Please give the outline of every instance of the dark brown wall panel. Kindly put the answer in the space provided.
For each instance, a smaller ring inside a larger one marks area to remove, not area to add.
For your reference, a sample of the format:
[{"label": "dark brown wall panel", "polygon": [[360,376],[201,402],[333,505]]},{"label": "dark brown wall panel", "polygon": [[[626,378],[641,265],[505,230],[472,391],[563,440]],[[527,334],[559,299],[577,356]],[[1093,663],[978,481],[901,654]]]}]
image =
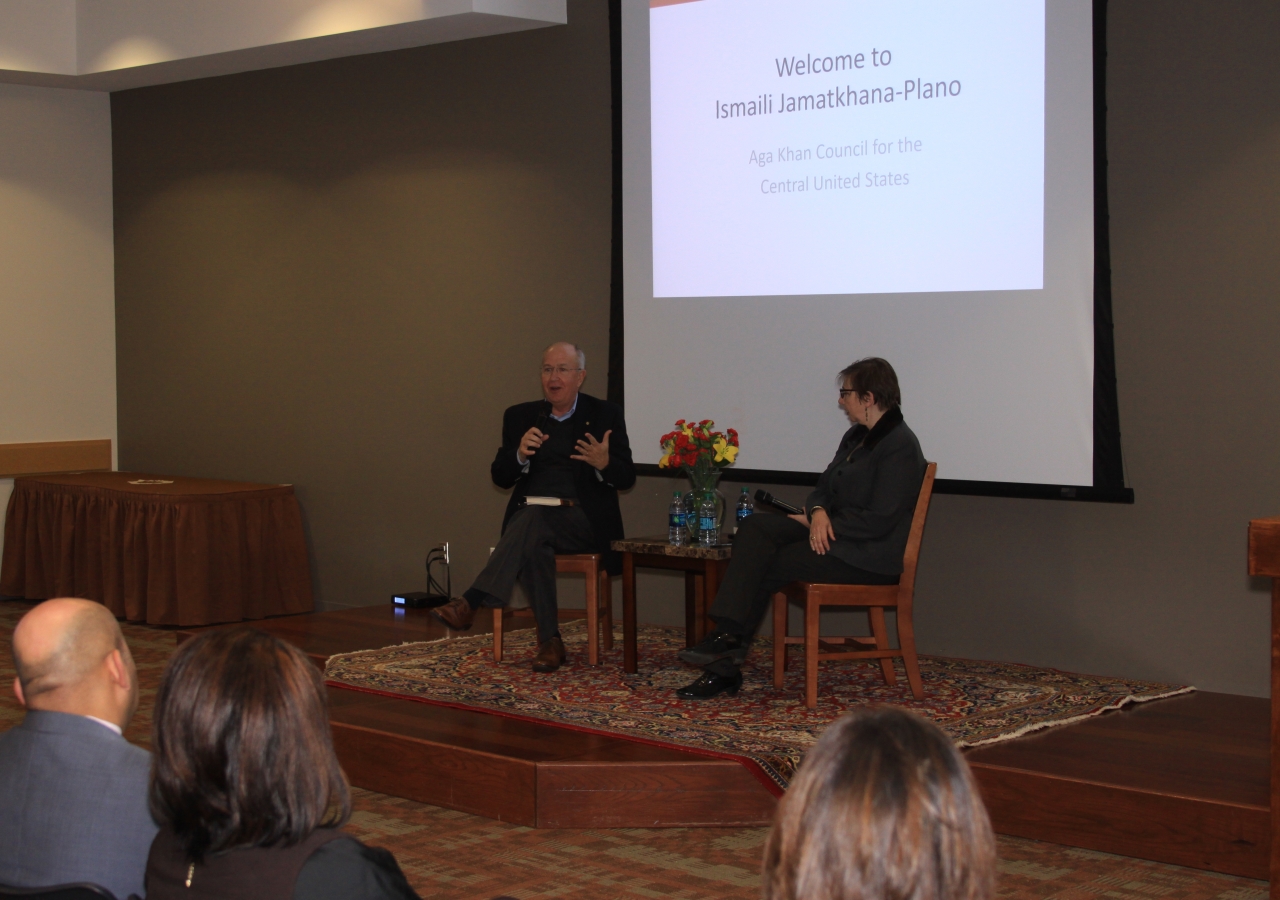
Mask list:
[{"label": "dark brown wall panel", "polygon": [[611,143],[607,4],[570,0],[568,26],[122,92],[113,96],[121,468],[295,484],[308,521],[318,595],[323,606],[381,603],[395,590],[422,589],[425,550],[443,540],[453,541],[456,584],[477,572],[497,534],[506,497],[490,485],[488,473],[506,405],[538,397],[539,351],[554,339],[577,340],[588,352],[589,389],[605,392],[609,289]]}]

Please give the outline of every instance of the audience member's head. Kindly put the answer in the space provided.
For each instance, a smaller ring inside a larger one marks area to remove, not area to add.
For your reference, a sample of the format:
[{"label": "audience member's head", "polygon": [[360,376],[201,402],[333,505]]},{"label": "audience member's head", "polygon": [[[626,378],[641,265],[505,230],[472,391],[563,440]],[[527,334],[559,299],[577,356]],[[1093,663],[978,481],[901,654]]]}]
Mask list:
[{"label": "audience member's head", "polygon": [[137,678],[133,660],[115,617],[100,603],[82,599],[61,598],[44,601],[23,616],[13,634],[12,644],[16,671],[14,694],[26,708],[92,716],[124,727],[136,710],[138,701]]},{"label": "audience member's head", "polygon": [[157,695],[153,725],[154,761],[150,794],[152,814],[161,825],[172,830],[191,859],[198,862],[211,853],[240,847],[289,846],[302,841],[318,827],[340,825],[350,814],[349,791],[333,750],[323,685],[318,669],[296,648],[262,632],[245,628],[207,632],[180,646],[168,665]]},{"label": "audience member's head", "polygon": [[765,900],[990,900],[994,889],[995,849],[990,823],[966,763],[940,728],[916,715],[890,706],[853,713],[832,724],[807,756],[781,804],[765,850],[763,876]]}]

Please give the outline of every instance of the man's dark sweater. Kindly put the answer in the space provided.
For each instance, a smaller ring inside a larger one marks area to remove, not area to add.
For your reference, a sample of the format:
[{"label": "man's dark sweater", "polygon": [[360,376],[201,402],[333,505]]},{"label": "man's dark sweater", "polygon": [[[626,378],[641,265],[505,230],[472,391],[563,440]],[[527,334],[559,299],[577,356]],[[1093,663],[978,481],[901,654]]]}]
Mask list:
[{"label": "man's dark sweater", "polygon": [[574,462],[570,457],[576,452],[573,441],[576,414],[563,422],[549,418],[549,422],[540,428],[548,437],[530,459],[530,468],[524,486],[526,496],[546,496],[576,499],[577,493],[574,481]]}]

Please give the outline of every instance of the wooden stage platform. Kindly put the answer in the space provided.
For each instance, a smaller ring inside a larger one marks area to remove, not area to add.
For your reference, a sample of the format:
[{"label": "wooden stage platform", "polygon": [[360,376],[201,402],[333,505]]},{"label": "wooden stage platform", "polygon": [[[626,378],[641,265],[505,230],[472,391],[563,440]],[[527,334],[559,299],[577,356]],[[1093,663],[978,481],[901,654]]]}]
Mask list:
[{"label": "wooden stage platform", "polygon": [[[1260,879],[1267,878],[1270,831],[1269,794],[1269,704],[1266,699],[1200,692],[1133,708],[967,753],[997,832]],[[352,785],[531,827],[593,827],[734,826],[769,824],[776,800],[740,763],[492,715],[330,688],[331,718],[338,753]],[[299,646],[321,666],[331,654],[444,637],[448,632],[423,610],[396,611],[389,605],[272,619],[252,623]]]}]

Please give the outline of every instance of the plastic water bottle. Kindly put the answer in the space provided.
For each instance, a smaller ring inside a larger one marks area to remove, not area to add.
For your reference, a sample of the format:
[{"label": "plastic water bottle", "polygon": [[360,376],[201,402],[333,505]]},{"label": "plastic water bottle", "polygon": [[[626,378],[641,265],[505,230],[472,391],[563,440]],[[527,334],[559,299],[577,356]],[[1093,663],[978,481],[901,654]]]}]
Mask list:
[{"label": "plastic water bottle", "polygon": [[699,543],[704,546],[711,546],[718,543],[718,527],[715,495],[708,490],[704,496],[699,506]]},{"label": "plastic water bottle", "polygon": [[687,538],[686,519],[684,503],[680,491],[676,491],[669,509],[669,543],[676,546],[685,545]]},{"label": "plastic water bottle", "polygon": [[695,491],[691,490],[684,495],[684,503],[686,534],[686,540],[690,543],[696,542],[698,533],[698,502]]},{"label": "plastic water bottle", "polygon": [[754,505],[747,487],[743,487],[739,496],[736,507],[735,524],[735,533],[742,525],[745,519],[754,513]]}]

